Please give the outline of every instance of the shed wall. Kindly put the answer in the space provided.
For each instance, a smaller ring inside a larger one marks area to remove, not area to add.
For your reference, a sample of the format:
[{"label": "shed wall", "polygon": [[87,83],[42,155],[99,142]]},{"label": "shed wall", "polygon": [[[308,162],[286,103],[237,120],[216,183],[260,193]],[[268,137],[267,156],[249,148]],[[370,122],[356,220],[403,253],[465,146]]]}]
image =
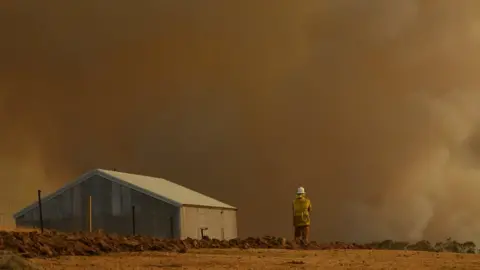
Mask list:
[{"label": "shed wall", "polygon": [[[92,196],[92,230],[101,229],[111,233],[132,234],[132,205],[135,205],[136,234],[149,235],[163,238],[180,237],[180,212],[179,208],[99,176],[95,176],[78,185],[63,192],[50,200],[43,202],[42,206],[44,221],[44,227],[61,231],[89,231],[89,197]],[[18,227],[39,227],[39,209],[36,207],[15,220]]]},{"label": "shed wall", "polygon": [[237,238],[238,234],[237,229],[237,223],[236,210],[230,209],[222,209],[206,208],[190,206],[184,206],[181,211],[182,219],[182,238],[191,237],[189,238],[200,239],[201,237],[201,228],[208,228],[206,235],[212,238],[226,240]]}]

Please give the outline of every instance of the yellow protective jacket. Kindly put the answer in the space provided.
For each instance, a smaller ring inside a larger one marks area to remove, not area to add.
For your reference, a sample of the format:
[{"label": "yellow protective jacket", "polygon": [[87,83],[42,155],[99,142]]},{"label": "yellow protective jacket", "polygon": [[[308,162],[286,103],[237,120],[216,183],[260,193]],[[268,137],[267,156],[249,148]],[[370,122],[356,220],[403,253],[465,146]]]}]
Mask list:
[{"label": "yellow protective jacket", "polygon": [[310,214],[312,206],[310,201],[306,196],[302,194],[303,195],[297,195],[295,199],[294,201],[293,199],[293,219],[294,225],[295,227],[302,226],[310,225]]}]

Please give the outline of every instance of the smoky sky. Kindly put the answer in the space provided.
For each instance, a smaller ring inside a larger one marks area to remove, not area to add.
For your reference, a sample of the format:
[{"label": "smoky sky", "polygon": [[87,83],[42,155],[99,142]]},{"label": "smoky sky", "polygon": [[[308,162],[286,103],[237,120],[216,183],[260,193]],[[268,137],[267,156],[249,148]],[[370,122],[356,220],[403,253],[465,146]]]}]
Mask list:
[{"label": "smoky sky", "polygon": [[34,200],[38,189],[52,191],[87,170],[103,168],[163,177],[238,207],[240,236],[277,235],[291,236],[291,205],[297,186],[304,186],[313,204],[312,239],[364,241],[384,239],[413,240],[423,239],[440,240],[451,237],[461,240],[480,240],[480,222],[477,195],[480,185],[480,90],[480,3],[474,0],[438,1],[407,0],[241,1],[51,1],[47,2],[10,1],[0,4],[0,146],[1,212],[10,214]]}]

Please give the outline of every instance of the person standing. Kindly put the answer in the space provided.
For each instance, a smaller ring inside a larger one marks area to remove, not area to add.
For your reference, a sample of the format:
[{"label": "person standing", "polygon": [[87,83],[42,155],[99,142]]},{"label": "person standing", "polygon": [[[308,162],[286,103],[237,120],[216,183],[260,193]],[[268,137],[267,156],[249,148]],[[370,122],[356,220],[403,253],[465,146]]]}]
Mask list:
[{"label": "person standing", "polygon": [[306,197],[305,189],[303,187],[299,187],[297,191],[296,197],[293,201],[293,217],[294,233],[295,241],[298,243],[299,240],[303,241],[305,244],[309,242],[310,222],[310,215],[312,207],[310,199]]}]

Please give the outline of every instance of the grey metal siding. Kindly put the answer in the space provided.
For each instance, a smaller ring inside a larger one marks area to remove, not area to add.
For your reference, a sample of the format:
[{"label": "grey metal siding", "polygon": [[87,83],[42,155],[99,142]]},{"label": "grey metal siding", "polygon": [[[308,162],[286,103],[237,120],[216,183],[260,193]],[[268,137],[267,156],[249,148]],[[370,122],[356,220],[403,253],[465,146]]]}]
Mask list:
[{"label": "grey metal siding", "polygon": [[[44,227],[64,231],[87,231],[89,227],[89,198],[92,197],[92,230],[101,229],[112,233],[127,234],[132,234],[132,205],[135,205],[136,234],[149,235],[163,238],[180,237],[180,213],[179,208],[101,177],[95,176],[78,185],[67,190],[43,204]],[[16,219],[17,227],[39,227],[39,216],[38,206]]]},{"label": "grey metal siding", "polygon": [[[51,200],[43,203],[42,205],[44,225],[47,228],[64,231],[76,231],[81,230],[81,226],[82,226],[80,218],[74,218],[73,211],[73,203],[72,190],[68,190]],[[23,215],[23,216],[16,219],[16,227],[40,227],[39,208],[35,207]]]},{"label": "grey metal siding", "polygon": [[201,207],[185,206],[182,209],[182,238],[186,238],[188,237],[197,239],[201,238],[201,228],[208,228],[207,234],[210,238],[223,239],[227,240],[237,238],[237,230],[236,211],[228,209],[205,208]]}]

